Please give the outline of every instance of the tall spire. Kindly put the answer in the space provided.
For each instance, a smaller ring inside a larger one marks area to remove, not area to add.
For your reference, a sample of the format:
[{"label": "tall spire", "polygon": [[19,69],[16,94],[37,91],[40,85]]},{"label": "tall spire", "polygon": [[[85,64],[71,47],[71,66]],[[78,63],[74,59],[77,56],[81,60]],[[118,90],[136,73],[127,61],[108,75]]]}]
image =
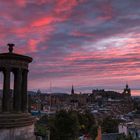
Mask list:
[{"label": "tall spire", "polygon": [[72,84],[71,94],[74,94],[74,88]]}]

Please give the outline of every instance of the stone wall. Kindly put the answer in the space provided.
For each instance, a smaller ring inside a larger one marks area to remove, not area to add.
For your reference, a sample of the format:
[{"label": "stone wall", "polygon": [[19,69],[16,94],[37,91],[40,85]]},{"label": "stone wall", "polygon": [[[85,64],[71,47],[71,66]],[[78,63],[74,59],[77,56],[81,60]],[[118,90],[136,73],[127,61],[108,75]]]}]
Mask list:
[{"label": "stone wall", "polygon": [[5,129],[0,129],[0,140],[35,140],[34,131],[34,125],[30,125],[30,126],[21,127],[17,128]]}]

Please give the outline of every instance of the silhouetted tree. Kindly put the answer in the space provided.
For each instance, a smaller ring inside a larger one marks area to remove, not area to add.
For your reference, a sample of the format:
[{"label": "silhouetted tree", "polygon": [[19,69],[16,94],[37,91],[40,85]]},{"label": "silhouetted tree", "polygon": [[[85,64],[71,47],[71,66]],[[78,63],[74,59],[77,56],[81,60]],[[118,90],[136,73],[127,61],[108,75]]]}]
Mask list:
[{"label": "silhouetted tree", "polygon": [[78,121],[77,116],[73,114],[62,110],[62,111],[56,113],[55,117],[51,125],[52,125],[51,128],[52,126],[51,131],[52,129],[51,134],[51,139],[54,140],[74,140],[78,137],[79,125]]},{"label": "silhouetted tree", "polygon": [[[97,127],[95,124],[95,120],[93,116],[90,112],[86,111],[85,113],[80,113],[76,111],[71,111],[67,112],[67,111],[62,110],[58,112],[53,116],[43,116],[38,122],[37,129],[38,127],[39,132],[44,134],[45,130],[43,129],[49,129],[50,131],[51,136],[51,140],[75,140],[81,135],[87,134],[88,135],[94,140],[97,134]],[[44,126],[45,124],[46,128],[42,126]],[[43,125],[40,125],[41,124]]]},{"label": "silhouetted tree", "polygon": [[121,136],[116,140],[134,140],[132,136],[130,135],[127,136],[123,135]]},{"label": "silhouetted tree", "polygon": [[113,119],[109,117],[108,117],[104,119],[102,123],[102,132],[105,133],[103,132],[108,133],[114,133],[118,132],[118,130],[119,120]]}]

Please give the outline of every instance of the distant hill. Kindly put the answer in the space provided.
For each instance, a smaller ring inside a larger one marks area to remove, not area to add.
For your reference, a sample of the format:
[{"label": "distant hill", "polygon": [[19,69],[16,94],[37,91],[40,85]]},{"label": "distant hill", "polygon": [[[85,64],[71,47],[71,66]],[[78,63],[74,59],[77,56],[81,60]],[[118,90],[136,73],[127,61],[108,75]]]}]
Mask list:
[{"label": "distant hill", "polygon": [[[28,91],[28,94],[33,95],[35,95],[37,93],[33,91]],[[0,98],[2,95],[3,91],[0,89]]]},{"label": "distant hill", "polygon": [[28,94],[31,95],[36,95],[37,92],[32,91],[28,91]]},{"label": "distant hill", "polygon": [[[61,92],[57,93],[56,92],[54,93],[42,93],[42,92],[39,94],[44,95],[51,95],[49,94],[56,96],[61,96],[70,95],[67,93],[59,93]],[[32,95],[30,96],[34,96],[38,93],[33,91],[28,91],[28,94]]]},{"label": "distant hill", "polygon": [[66,96],[70,94],[66,93],[62,93],[58,92],[60,93],[51,93],[51,95],[60,96]]}]

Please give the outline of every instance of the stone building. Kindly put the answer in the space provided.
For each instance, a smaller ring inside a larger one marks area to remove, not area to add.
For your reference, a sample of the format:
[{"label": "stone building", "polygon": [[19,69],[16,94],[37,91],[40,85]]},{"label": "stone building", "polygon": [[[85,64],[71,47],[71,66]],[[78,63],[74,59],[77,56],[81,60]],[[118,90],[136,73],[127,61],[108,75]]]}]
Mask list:
[{"label": "stone building", "polygon": [[[9,52],[7,53],[1,53],[0,56],[0,70],[3,74],[3,86],[2,105],[2,109],[0,113],[0,140],[33,140],[35,139],[34,134],[34,118],[28,113],[27,84],[27,78],[29,70],[28,69],[28,65],[31,61],[32,63],[32,58],[27,56],[20,55],[15,53],[13,53],[13,50],[14,44],[8,44],[9,48]],[[13,93],[11,93],[10,87],[11,81],[10,83],[11,77],[11,73],[13,73],[14,77],[14,82]]]}]

